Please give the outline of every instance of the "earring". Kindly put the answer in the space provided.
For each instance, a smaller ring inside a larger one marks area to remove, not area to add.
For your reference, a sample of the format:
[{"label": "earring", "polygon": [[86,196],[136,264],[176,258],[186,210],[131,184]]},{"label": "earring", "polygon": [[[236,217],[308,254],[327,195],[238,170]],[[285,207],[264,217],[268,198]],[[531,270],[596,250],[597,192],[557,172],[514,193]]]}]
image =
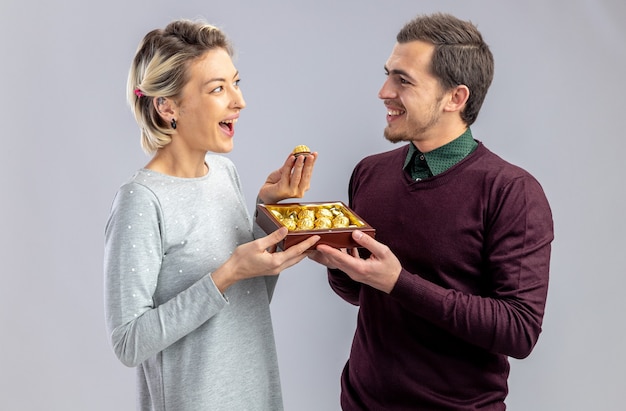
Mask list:
[{"label": "earring", "polygon": [[171,124],[172,129],[176,129],[177,128],[177,124],[175,119],[172,119],[170,124]]}]

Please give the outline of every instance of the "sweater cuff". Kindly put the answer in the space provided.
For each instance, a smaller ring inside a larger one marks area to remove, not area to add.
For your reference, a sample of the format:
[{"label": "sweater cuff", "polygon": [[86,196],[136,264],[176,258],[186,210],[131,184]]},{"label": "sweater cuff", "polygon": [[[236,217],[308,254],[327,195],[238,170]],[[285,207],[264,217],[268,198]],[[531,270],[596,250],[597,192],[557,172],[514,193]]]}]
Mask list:
[{"label": "sweater cuff", "polygon": [[207,290],[210,296],[215,296],[214,300],[216,301],[218,306],[221,304],[217,301],[221,301],[223,303],[220,308],[224,308],[222,307],[230,303],[227,296],[221,292],[213,280],[211,272],[207,276],[209,279],[207,287]]}]

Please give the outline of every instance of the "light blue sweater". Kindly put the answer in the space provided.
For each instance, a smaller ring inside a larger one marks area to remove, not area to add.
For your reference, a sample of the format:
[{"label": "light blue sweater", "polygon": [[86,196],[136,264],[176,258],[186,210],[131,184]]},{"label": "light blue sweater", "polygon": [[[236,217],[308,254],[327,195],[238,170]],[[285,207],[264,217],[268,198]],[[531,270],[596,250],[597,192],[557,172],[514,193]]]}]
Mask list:
[{"label": "light blue sweater", "polygon": [[276,278],[260,277],[238,282],[221,294],[211,278],[211,273],[228,259],[237,246],[253,240],[252,222],[244,201],[237,172],[232,162],[224,156],[208,155],[209,173],[201,178],[177,178],[142,169],[117,192],[105,233],[105,300],[106,322],[114,351],[125,365],[138,368],[139,409],[160,411],[237,410],[283,410],[276,353],[269,306]]}]

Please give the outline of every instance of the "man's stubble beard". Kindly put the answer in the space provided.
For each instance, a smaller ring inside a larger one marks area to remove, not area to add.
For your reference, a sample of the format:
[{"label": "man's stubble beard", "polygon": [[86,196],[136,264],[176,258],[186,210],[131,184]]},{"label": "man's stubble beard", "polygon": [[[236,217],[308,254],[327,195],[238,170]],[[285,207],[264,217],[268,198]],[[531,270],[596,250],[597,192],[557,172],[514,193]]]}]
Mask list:
[{"label": "man's stubble beard", "polygon": [[384,137],[390,142],[395,144],[401,142],[406,141],[410,141],[411,139],[406,134],[402,133],[392,133],[390,130],[389,126],[386,126],[384,130]]},{"label": "man's stubble beard", "polygon": [[414,128],[414,129],[406,131],[392,132],[389,125],[386,126],[384,130],[384,137],[392,143],[406,142],[411,141],[417,140],[428,131],[436,124],[437,124],[441,116],[441,114],[435,110],[434,106],[432,109],[427,123],[423,125]]},{"label": "man's stubble beard", "polygon": [[[443,93],[437,97],[435,103],[433,103],[429,110],[428,117],[426,124],[417,124],[414,129],[410,129],[406,131],[400,131],[396,133],[392,133],[389,125],[386,126],[384,130],[384,135],[387,140],[394,144],[399,142],[419,140],[421,136],[425,134],[434,126],[438,123],[441,117],[441,113],[439,110],[440,105],[444,97]],[[404,115],[409,116],[406,112]]]}]

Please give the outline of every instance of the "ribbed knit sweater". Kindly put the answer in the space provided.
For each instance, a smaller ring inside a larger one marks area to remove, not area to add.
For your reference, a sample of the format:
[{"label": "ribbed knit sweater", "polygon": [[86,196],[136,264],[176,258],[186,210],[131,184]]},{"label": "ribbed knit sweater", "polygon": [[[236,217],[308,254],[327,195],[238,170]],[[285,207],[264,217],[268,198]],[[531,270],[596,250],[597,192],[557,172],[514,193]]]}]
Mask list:
[{"label": "ribbed knit sweater", "polygon": [[329,281],[336,293],[349,302],[360,306],[357,325],[349,360],[343,372],[341,402],[344,410],[504,410],[509,370],[508,357],[523,358],[529,355],[540,334],[548,287],[549,265],[553,226],[551,211],[541,186],[528,172],[503,160],[480,143],[474,152],[442,174],[416,182],[402,169],[409,146],[365,158],[356,166],[350,181],[349,196],[351,208],[376,229],[376,239],[389,246],[404,267],[390,295],[353,281],[340,271],[329,269]]}]

